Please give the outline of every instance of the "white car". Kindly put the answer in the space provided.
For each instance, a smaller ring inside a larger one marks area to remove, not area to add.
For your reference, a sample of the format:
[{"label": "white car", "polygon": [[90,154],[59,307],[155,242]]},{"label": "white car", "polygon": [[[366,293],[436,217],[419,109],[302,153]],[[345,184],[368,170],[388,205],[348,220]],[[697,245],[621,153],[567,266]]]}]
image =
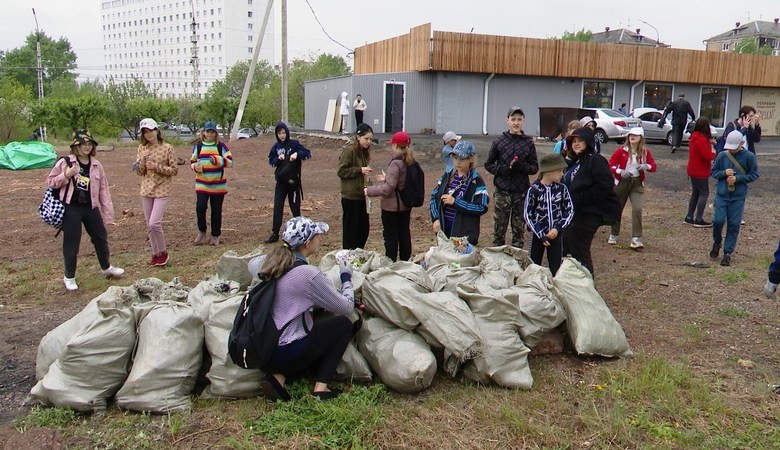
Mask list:
[{"label": "white car", "polygon": [[254,129],[250,128],[240,128],[237,134],[237,139],[246,139],[254,137],[256,137],[258,134]]},{"label": "white car", "polygon": [[[666,119],[663,127],[658,128],[658,122],[663,115],[663,111],[655,108],[641,107],[633,110],[630,116],[641,120],[641,125],[645,132],[645,140],[663,141],[668,145],[672,145],[672,125],[668,118]],[[691,121],[687,125],[684,131],[682,139],[683,142],[689,142],[695,122]],[[711,133],[713,138],[717,138],[717,130],[710,124]]]},{"label": "white car", "polygon": [[639,119],[629,117],[614,109],[602,108],[587,108],[596,111],[593,118],[596,122],[595,136],[601,143],[605,143],[610,139],[617,139],[615,140],[625,139],[630,129],[641,125]]}]

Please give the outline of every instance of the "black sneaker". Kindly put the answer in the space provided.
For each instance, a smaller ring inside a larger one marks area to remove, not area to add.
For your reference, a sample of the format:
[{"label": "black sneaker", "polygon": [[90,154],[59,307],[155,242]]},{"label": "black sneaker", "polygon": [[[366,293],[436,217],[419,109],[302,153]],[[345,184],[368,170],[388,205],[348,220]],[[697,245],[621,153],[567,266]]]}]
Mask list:
[{"label": "black sneaker", "polygon": [[684,223],[691,225],[694,225],[695,223],[693,218],[687,217],[684,219]]},{"label": "black sneaker", "polygon": [[716,259],[718,257],[720,249],[720,244],[716,243],[714,243],[711,250],[709,254],[710,258]]},{"label": "black sneaker", "polygon": [[706,221],[702,219],[701,220],[697,220],[693,222],[693,226],[697,228],[708,228],[712,227],[712,223]]},{"label": "black sneaker", "polygon": [[269,244],[277,242],[279,239],[279,234],[277,233],[272,233],[265,241],[264,239],[264,243]]},{"label": "black sneaker", "polygon": [[671,149],[671,153],[675,153],[675,152],[677,149],[678,148],[673,146]]},{"label": "black sneaker", "polygon": [[721,266],[730,266],[731,264],[731,254],[729,253],[725,253],[720,263]]}]

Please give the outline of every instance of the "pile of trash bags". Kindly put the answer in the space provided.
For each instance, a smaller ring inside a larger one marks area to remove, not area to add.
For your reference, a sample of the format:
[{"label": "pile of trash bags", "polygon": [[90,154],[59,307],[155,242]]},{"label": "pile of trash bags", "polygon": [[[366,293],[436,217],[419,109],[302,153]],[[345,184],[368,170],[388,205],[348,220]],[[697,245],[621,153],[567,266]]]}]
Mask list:
[{"label": "pile of trash bags", "polygon": [[[563,323],[577,354],[625,357],[632,355],[624,332],[597,291],[589,272],[574,260],[566,259],[554,278],[548,269],[531,263],[525,251],[509,246],[465,249],[441,234],[438,245],[411,262],[393,262],[383,255],[359,249],[347,252],[353,267],[354,292],[366,309],[352,314],[351,320],[364,322],[345,353],[337,370],[338,378],[355,381],[371,381],[375,375],[392,390],[402,393],[416,393],[430,386],[436,373],[509,388],[532,389],[533,379],[528,360],[529,352],[549,335],[563,336],[556,331]],[[235,366],[227,354],[227,343],[237,309],[247,291],[255,284],[264,258],[261,247],[246,256],[227,251],[220,259],[215,276],[207,277],[191,290],[175,279],[167,284],[155,278],[138,280],[130,287],[112,287],[91,301],[82,311],[44,336],[39,346],[36,364],[37,384],[31,389],[31,397],[41,404],[69,408],[83,413],[104,410],[112,399],[120,409],[161,414],[188,409],[199,374],[204,373],[208,383],[201,396],[240,399],[259,395],[263,372]],[[323,256],[319,267],[337,288],[341,288],[337,260],[348,251],[338,250]]]}]

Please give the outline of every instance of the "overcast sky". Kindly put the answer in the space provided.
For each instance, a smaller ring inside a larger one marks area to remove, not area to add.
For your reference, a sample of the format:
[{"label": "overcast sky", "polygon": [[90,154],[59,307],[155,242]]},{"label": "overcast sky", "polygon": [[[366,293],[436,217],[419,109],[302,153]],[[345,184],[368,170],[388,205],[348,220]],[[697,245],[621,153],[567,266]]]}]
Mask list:
[{"label": "overcast sky", "polygon": [[[632,29],[641,28],[643,34],[655,40],[657,32],[643,20],[657,29],[661,41],[673,47],[704,50],[702,40],[733,28],[736,21],[746,23],[753,20],[771,21],[780,15],[780,1],[776,0],[651,0],[642,2],[622,0],[546,0],[542,1],[406,0],[383,1],[369,0],[308,0],[328,34],[351,50],[361,45],[406,33],[415,26],[431,22],[434,30],[515,36],[544,38],[560,36],[564,31],[574,31],[584,28],[595,32],[623,27]],[[99,0],[33,0],[29,3],[17,0],[5,0],[0,17],[0,49],[9,50],[21,46],[26,36],[36,28],[31,9],[35,7],[40,28],[53,38],[67,37],[78,57],[79,72],[83,77],[93,78],[103,73],[102,39]],[[305,0],[290,0],[288,4],[289,50],[290,58],[326,52],[347,57],[348,50],[330,40],[317,23]],[[276,39],[277,64],[280,54],[280,39]],[[281,10],[276,1],[276,19],[278,23]]]}]

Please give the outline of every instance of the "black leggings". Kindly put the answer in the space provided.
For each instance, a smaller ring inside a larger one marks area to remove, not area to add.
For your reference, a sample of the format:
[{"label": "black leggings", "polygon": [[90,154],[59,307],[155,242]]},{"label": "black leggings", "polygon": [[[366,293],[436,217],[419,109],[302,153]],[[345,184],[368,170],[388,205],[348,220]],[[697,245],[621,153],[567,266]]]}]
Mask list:
[{"label": "black leggings", "polygon": [[399,251],[401,261],[407,261],[411,258],[412,247],[410,229],[410,220],[411,210],[397,212],[382,210],[381,215],[386,256],[395,262],[399,259]]},{"label": "black leggings", "polygon": [[275,189],[274,198],[273,220],[272,229],[272,234],[279,234],[282,224],[284,203],[286,197],[293,217],[300,217],[301,197],[301,191],[300,187],[296,185],[292,186],[288,184],[277,181]]},{"label": "black leggings", "polygon": [[551,246],[544,247],[542,240],[533,235],[531,242],[530,255],[531,260],[537,265],[541,265],[544,253],[546,248],[549,268],[553,276],[556,274],[561,265],[562,259],[563,236],[559,236],[552,240],[548,240]]},{"label": "black leggings", "polygon": [[349,249],[364,248],[368,238],[370,229],[369,220],[369,216],[366,209],[366,203],[365,198],[358,200],[354,200],[343,198],[341,199],[343,214],[342,222],[343,230],[343,249]]},{"label": "black leggings", "polygon": [[200,232],[205,233],[207,229],[206,216],[206,212],[208,208],[208,203],[210,203],[211,209],[211,235],[217,237],[221,236],[222,214],[222,207],[224,199],[224,195],[207,194],[198,192],[196,195],[196,205],[197,227]]},{"label": "black leggings", "polygon": [[81,238],[82,222],[94,246],[101,270],[105,270],[110,267],[109,250],[107,239],[107,232],[98,208],[92,208],[81,206],[66,205],[63,220],[63,245],[64,269],[66,278],[74,278],[76,273],[77,261]]},{"label": "black leggings", "polygon": [[701,221],[708,197],[709,193],[709,183],[708,178],[702,178],[690,177],[692,190],[687,213],[686,218],[691,218],[697,221]]},{"label": "black leggings", "polygon": [[601,217],[595,214],[579,213],[575,213],[572,221],[564,234],[564,244],[565,252],[580,262],[585,267],[589,270],[595,280],[595,276],[591,252],[591,246],[596,232],[602,223]]},{"label": "black leggings", "polygon": [[[265,373],[276,374],[282,374],[286,377],[295,377],[315,366],[315,382],[328,383],[332,381],[346,348],[353,336],[353,324],[346,316],[332,316],[316,320],[310,333],[305,337],[284,346],[278,347],[264,369]],[[293,320],[301,320],[297,318]]]}]

